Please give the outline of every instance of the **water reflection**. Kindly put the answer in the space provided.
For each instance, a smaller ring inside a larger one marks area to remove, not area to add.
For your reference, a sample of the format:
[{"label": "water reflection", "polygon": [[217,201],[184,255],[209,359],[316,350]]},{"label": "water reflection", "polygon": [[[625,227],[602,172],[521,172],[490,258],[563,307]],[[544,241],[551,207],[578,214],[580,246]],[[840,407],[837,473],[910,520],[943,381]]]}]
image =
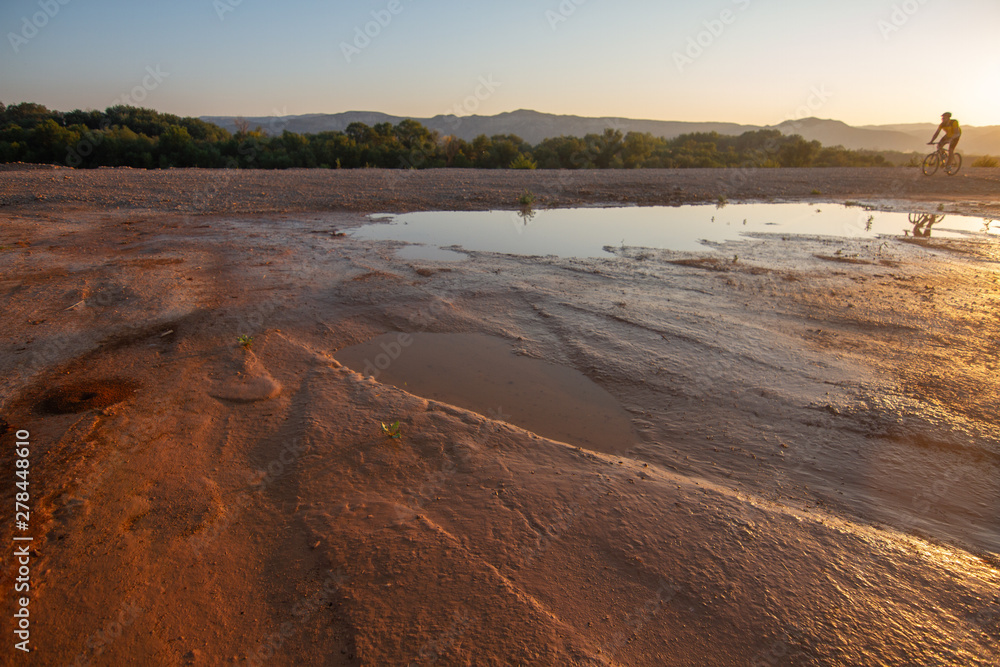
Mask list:
[{"label": "water reflection", "polygon": [[[855,206],[825,204],[819,211],[815,204],[760,204],[690,205],[675,207],[649,207],[550,209],[537,210],[526,203],[521,208],[503,211],[415,212],[394,216],[390,222],[380,221],[350,231],[354,238],[368,240],[391,240],[442,247],[460,247],[469,251],[484,251],[536,256],[553,255],[564,257],[607,257],[615,253],[605,250],[610,246],[660,248],[677,251],[704,251],[706,245],[738,240],[748,235],[770,238],[795,234],[874,239],[906,235],[925,237],[932,228],[935,238],[966,238],[984,233],[982,219],[950,214],[946,225],[939,224],[944,216],[938,215],[862,210]],[[985,234],[994,238],[1000,230],[988,229]]]},{"label": "water reflection", "polygon": [[915,237],[922,237],[926,238],[931,236],[931,230],[933,225],[944,219],[943,215],[920,213],[910,213],[909,220],[913,227],[911,234]]}]

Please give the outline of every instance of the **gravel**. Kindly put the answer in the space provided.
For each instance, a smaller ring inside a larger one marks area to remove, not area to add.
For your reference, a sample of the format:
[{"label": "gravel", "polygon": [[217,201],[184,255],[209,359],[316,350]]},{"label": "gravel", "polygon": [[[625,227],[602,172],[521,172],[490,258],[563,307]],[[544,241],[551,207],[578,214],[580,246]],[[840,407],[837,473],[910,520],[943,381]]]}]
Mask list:
[{"label": "gravel", "polygon": [[969,169],[953,178],[942,175],[925,177],[915,168],[605,170],[479,170],[457,169],[408,170],[208,170],[198,169],[140,170],[130,168],[86,170],[56,169],[31,169],[24,165],[18,170],[0,170],[0,210],[24,212],[53,208],[132,209],[211,214],[243,214],[341,210],[368,212],[386,211],[515,209],[525,190],[535,194],[535,208],[593,205],[675,205],[683,203],[725,200],[914,200],[958,203],[978,200],[976,211],[1000,215],[1000,169]]}]

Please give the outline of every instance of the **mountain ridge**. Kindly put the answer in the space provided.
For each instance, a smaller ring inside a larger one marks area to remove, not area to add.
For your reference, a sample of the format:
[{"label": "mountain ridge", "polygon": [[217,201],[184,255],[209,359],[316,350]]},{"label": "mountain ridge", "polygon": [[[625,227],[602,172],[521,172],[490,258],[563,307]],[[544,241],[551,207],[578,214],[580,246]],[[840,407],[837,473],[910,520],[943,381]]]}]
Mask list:
[{"label": "mountain ridge", "polygon": [[[768,126],[715,121],[698,122],[550,114],[526,109],[519,109],[489,116],[441,114],[428,118],[394,115],[373,111],[352,111],[329,114],[321,113],[281,116],[200,116],[201,120],[214,123],[233,133],[240,118],[252,129],[259,127],[270,135],[279,134],[285,130],[301,134],[314,134],[325,131],[344,131],[351,122],[361,122],[371,126],[382,121],[394,124],[409,118],[442,135],[451,135],[469,141],[480,135],[516,134],[533,146],[548,138],[563,136],[582,136],[592,133],[602,133],[607,127],[626,132],[645,132],[670,139],[682,134],[714,131],[724,135],[738,135],[752,130],[777,129],[784,134],[798,134],[809,140],[818,140],[825,146],[842,146],[849,149],[924,152],[937,124],[919,123],[853,126],[834,119],[806,118],[786,121]],[[965,126],[963,133],[962,149],[975,154],[1000,154],[1000,126]]]}]

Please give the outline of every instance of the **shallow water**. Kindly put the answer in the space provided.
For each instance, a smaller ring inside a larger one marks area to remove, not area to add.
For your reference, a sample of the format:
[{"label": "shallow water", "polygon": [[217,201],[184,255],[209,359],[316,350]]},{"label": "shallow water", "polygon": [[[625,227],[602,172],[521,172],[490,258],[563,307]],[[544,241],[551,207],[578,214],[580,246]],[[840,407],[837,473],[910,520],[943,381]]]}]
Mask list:
[{"label": "shallow water", "polygon": [[499,338],[480,334],[390,333],[339,351],[334,355],[336,359],[354,370],[422,397],[452,404],[526,429],[545,437],[597,451],[618,453],[635,443],[635,435],[628,414],[610,394],[577,370],[515,354],[509,343]]},{"label": "shallow water", "polygon": [[[525,255],[555,255],[563,257],[608,257],[605,246],[636,246],[682,251],[703,250],[705,242],[715,243],[736,240],[749,233],[770,233],[865,238],[925,234],[928,225],[915,226],[918,220],[914,214],[865,210],[861,207],[836,204],[758,204],[690,205],[675,207],[639,207],[550,209],[528,213],[516,211],[422,212],[373,217],[373,223],[349,232],[361,240],[393,240],[416,244],[403,249],[400,256],[407,259],[464,260],[465,254],[440,249],[456,245],[466,250]],[[951,215],[940,216],[930,226],[930,236],[943,238],[987,235],[995,239],[1000,232],[981,218]]]}]

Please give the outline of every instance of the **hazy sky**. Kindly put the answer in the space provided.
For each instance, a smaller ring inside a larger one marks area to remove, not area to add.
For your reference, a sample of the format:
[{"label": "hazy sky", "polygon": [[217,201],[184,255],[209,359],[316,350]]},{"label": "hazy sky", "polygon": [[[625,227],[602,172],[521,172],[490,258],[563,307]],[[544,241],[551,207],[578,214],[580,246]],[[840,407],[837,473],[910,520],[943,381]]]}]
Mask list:
[{"label": "hazy sky", "polygon": [[1000,125],[1000,50],[997,46],[1000,12],[999,0],[809,0],[716,0],[696,3],[667,0],[381,0],[345,2],[325,0],[1,0],[0,102],[35,101],[56,109],[105,108],[120,101],[182,115],[275,115],[370,110],[423,118],[441,113],[491,114],[523,108],[561,114],[764,124],[810,115],[861,125],[936,121],[943,110],[951,110],[966,125]]}]

